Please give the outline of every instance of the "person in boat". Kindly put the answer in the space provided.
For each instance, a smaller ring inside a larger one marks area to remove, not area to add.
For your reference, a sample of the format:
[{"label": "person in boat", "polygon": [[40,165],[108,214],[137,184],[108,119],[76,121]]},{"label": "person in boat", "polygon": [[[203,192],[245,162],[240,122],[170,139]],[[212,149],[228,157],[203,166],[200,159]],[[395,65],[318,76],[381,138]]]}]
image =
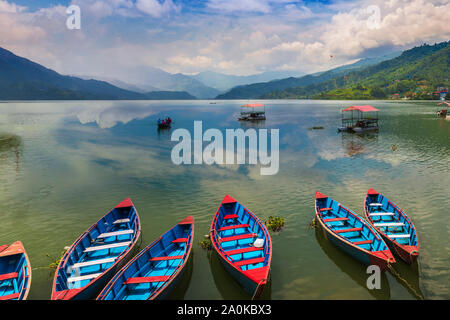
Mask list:
[{"label": "person in boat", "polygon": [[172,119],[169,117],[167,117],[167,123],[170,125],[172,123]]},{"label": "person in boat", "polygon": [[161,122],[162,124],[160,117],[157,121],[157,124],[160,125],[161,125]]}]

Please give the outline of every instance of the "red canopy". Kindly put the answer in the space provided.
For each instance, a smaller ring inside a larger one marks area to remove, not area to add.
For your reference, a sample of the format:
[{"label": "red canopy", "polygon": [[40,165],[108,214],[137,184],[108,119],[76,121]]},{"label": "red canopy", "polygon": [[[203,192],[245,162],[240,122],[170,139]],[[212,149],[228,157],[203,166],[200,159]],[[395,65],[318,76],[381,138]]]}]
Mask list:
[{"label": "red canopy", "polygon": [[365,105],[367,106],[352,106],[345,109],[342,111],[350,111],[357,110],[363,112],[368,112],[379,111],[379,110],[369,105]]},{"label": "red canopy", "polygon": [[264,107],[264,104],[248,104],[241,106],[244,107],[253,107],[251,108],[260,107]]}]

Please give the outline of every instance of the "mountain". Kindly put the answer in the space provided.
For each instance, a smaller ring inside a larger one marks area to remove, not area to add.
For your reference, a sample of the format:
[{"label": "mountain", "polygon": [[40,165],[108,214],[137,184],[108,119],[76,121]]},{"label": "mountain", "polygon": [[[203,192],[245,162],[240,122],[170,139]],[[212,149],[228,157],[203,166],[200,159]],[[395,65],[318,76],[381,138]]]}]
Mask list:
[{"label": "mountain", "polygon": [[219,90],[206,86],[201,82],[189,76],[180,73],[174,74],[169,73],[157,68],[150,67],[131,68],[127,73],[127,83],[139,88],[143,91],[147,92],[151,91],[155,91],[155,86],[160,91],[185,91],[199,99],[210,99],[216,97],[220,92]]},{"label": "mountain", "polygon": [[216,99],[256,99],[275,91],[279,91],[293,87],[301,87],[324,82],[336,77],[345,75],[355,70],[379,63],[381,61],[387,60],[399,55],[401,53],[395,52],[390,54],[379,57],[361,59],[354,63],[338,67],[324,72],[320,72],[304,76],[299,78],[297,77],[291,77],[284,79],[267,82],[255,83],[248,85],[238,86],[223,94],[216,97]]},{"label": "mountain", "polygon": [[[120,88],[105,81],[101,81],[92,79],[83,79],[72,76],[65,76],[43,66],[24,58],[18,56],[7,50],[0,48],[0,100],[150,100],[158,99],[163,100],[194,99],[196,98],[184,91],[176,91],[166,92],[153,87],[147,87],[147,91],[141,90],[137,92]],[[132,88],[132,85],[116,80],[117,83]],[[147,92],[157,90],[159,90],[154,92]]]},{"label": "mountain", "polygon": [[146,98],[150,100],[194,100],[197,98],[184,91],[153,91],[145,94]]},{"label": "mountain", "polygon": [[65,76],[44,67],[27,59],[18,56],[7,50],[0,48],[0,99],[5,100],[41,100],[72,99],[76,100],[81,99],[90,99],[94,100],[103,99],[122,99],[126,100],[133,99],[145,99],[144,95],[134,92],[118,88],[104,81],[90,80],[85,80],[78,78],[69,76]]},{"label": "mountain", "polygon": [[434,45],[424,45],[405,51],[398,57],[358,70],[334,78],[320,83],[288,88],[272,92],[261,96],[261,98],[271,99],[290,98],[341,99],[381,99],[393,96],[418,99],[434,99],[438,98],[434,93],[437,87],[450,87],[449,77],[450,73],[450,42],[445,42]]},{"label": "mountain", "polygon": [[254,75],[244,76],[229,75],[221,73],[210,71],[206,71],[190,77],[201,82],[207,86],[214,88],[220,91],[224,92],[236,86],[269,81],[291,77],[298,77],[304,75],[304,72],[288,71],[270,71]]}]

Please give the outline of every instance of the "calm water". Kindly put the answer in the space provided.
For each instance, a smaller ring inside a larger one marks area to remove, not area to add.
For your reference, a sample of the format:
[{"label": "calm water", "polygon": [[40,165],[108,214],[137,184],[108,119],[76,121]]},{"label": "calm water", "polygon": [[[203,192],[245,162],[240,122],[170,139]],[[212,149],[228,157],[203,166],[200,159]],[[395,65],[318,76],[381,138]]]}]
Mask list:
[{"label": "calm water", "polygon": [[[182,284],[172,297],[190,299],[250,299],[220,265],[215,253],[204,251],[197,243],[208,233],[212,218],[224,195],[229,193],[264,220],[273,214],[286,218],[286,228],[279,234],[272,234],[273,244],[272,275],[270,284],[263,293],[265,299],[414,299],[418,293],[428,299],[449,299],[449,226],[448,219],[450,204],[450,122],[435,116],[436,102],[372,102],[380,111],[380,133],[363,136],[337,133],[343,102],[299,101],[266,101],[268,119],[260,128],[280,128],[280,172],[275,176],[260,176],[258,166],[175,166],[170,159],[170,152],[175,143],[170,141],[170,131],[158,132],[155,123],[158,118],[170,115],[175,121],[172,129],[185,128],[193,131],[193,120],[203,120],[203,128],[240,128],[240,123],[235,120],[243,102],[219,102],[214,106],[205,101],[187,102],[76,102],[0,103],[0,245],[21,240],[27,249],[34,270],[30,299],[49,299],[54,271],[45,267],[58,258],[65,245],[71,245],[79,235],[125,197],[131,197],[141,216],[144,245],[149,243],[187,215],[193,215],[196,220],[196,238],[192,262]],[[395,268],[408,285],[387,272],[382,278],[382,290],[369,291],[365,285],[367,277],[365,267],[336,249],[316,231],[307,228],[314,215],[313,199],[317,188],[362,215],[364,195],[370,186],[384,193],[408,213],[415,223],[421,244],[419,264],[411,267],[399,262]],[[323,126],[324,130],[309,130],[314,126]],[[346,107],[359,102],[345,102]]]}]

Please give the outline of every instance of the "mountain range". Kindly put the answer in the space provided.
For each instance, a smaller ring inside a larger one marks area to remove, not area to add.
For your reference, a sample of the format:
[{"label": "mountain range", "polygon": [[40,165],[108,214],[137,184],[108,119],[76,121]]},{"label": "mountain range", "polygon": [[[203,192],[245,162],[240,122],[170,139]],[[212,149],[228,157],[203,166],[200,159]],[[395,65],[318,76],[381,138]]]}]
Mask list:
[{"label": "mountain range", "polygon": [[145,67],[129,71],[126,82],[120,79],[62,75],[54,71],[4,49],[0,48],[0,100],[145,100],[156,99],[160,100],[193,99],[295,99],[303,98],[322,99],[381,99],[396,95],[404,97],[423,99],[437,98],[433,93],[436,88],[449,86],[449,69],[450,41],[432,45],[424,45],[401,52],[396,52],[378,57],[361,59],[354,63],[322,72],[306,75],[299,71],[275,71],[247,76],[229,75],[208,71],[194,75],[172,74],[157,68]]}]

